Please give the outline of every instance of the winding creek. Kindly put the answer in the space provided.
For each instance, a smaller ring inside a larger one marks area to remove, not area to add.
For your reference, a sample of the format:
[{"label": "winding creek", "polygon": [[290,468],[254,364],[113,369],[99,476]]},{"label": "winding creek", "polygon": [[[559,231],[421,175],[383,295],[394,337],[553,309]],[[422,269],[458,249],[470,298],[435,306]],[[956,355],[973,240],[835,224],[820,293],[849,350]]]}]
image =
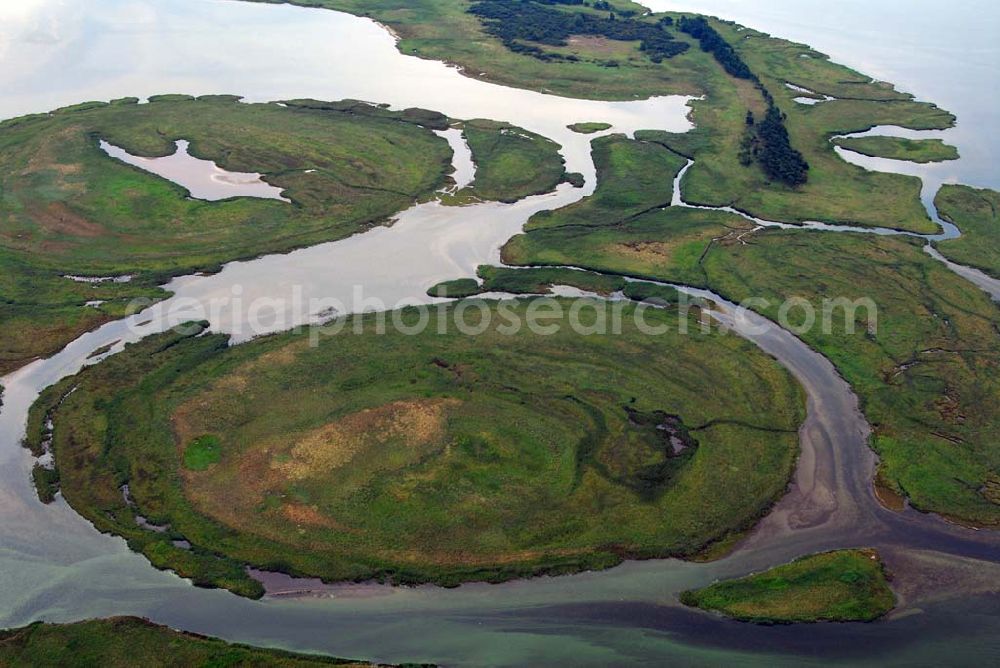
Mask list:
[{"label": "winding creek", "polygon": [[[332,12],[228,2],[140,2],[84,0],[76,10],[41,0],[37,29],[60,17],[60,35],[80,33],[65,53],[86,45],[101,63],[110,63],[139,39],[154,40],[142,50],[149,58],[116,78],[64,75],[64,83],[40,93],[18,79],[0,112],[4,117],[90,98],[178,91],[193,93],[248,93],[248,99],[353,97],[439,110],[455,118],[487,117],[517,124],[561,143],[568,168],[587,177],[584,189],[562,185],[554,192],[511,204],[483,203],[461,208],[425,202],[399,214],[393,223],[341,241],[225,266],[218,275],[178,277],[167,286],[176,296],[127,321],[112,322],[81,337],[52,358],[35,362],[2,380],[7,389],[0,417],[0,626],[121,614],[139,614],[172,626],[240,641],[387,661],[432,661],[448,665],[508,665],[564,661],[578,665],[675,660],[706,665],[732,661],[787,666],[830,657],[859,663],[922,664],[983,661],[1000,653],[997,583],[1000,579],[1000,536],[951,525],[935,516],[885,510],[874,497],[871,481],[875,461],[856,397],[828,360],[776,325],[709,292],[678,286],[719,305],[713,315],[788,367],[808,393],[808,417],[800,431],[802,452],[790,492],[728,558],[705,565],[671,560],[627,563],[610,571],[446,590],[433,587],[393,588],[373,584],[322,586],[273,578],[272,595],[260,602],[193,587],[170,573],[158,572],[116,538],[99,534],[60,500],[48,507],[38,503],[28,480],[31,458],[19,445],[27,409],[40,389],[92,362],[91,353],[110,345],[110,355],[127,343],[197,315],[240,342],[255,334],[322,320],[328,309],[362,311],[376,299],[385,306],[435,302],[423,292],[438,281],[472,274],[478,264],[499,262],[499,247],[536,211],[564,206],[592,192],[596,181],[587,138],[567,130],[569,122],[607,121],[615,132],[688,129],[684,97],[620,103],[577,101],[482,83],[443,65],[401,56],[388,33],[370,21]],[[875,624],[759,628],[687,610],[676,602],[677,591],[763,568],[815,550],[858,545],[879,547],[896,576],[902,607],[889,620]],[[233,298],[278,300],[270,319],[251,327]],[[474,168],[458,132],[449,131],[458,183],[470,182]],[[280,46],[266,54],[252,44],[231,43],[265,26]],[[960,266],[952,268],[998,298],[996,281]],[[310,55],[323,63],[339,60],[366,67],[301,67]],[[899,234],[895,231],[808,224],[833,231]],[[161,63],[156,40],[174,47],[170,68]],[[682,172],[675,184],[674,204],[686,206],[681,195]],[[213,74],[201,65],[207,53],[216,54]],[[897,165],[867,163],[864,167],[896,170]],[[925,204],[936,189],[925,179]],[[222,302],[231,306],[213,313],[207,305]],[[150,38],[149,25],[170,26]],[[160,78],[141,80],[146,67]],[[314,596],[281,596],[306,589]],[[109,16],[122,31],[108,30]]]}]

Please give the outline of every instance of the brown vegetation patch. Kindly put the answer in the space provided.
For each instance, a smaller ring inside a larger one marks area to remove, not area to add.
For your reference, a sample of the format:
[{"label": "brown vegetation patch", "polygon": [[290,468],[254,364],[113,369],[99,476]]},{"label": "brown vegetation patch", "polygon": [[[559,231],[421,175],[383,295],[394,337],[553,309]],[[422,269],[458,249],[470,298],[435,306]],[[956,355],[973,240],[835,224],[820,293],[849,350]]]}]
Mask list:
[{"label": "brown vegetation patch", "polygon": [[611,40],[604,37],[585,35],[574,35],[567,39],[568,47],[572,52],[602,57],[627,55],[636,50],[638,42]]},{"label": "brown vegetation patch", "polygon": [[73,211],[62,202],[52,202],[46,206],[35,208],[31,211],[31,218],[40,228],[50,233],[65,234],[81,237],[96,237],[106,233],[104,227],[87,219]]},{"label": "brown vegetation patch", "polygon": [[872,485],[877,499],[883,507],[896,512],[904,510],[906,506],[906,500],[904,496],[898,493],[886,479],[881,468],[876,475]]},{"label": "brown vegetation patch", "polygon": [[560,548],[548,550],[519,550],[508,552],[500,552],[486,555],[467,551],[459,551],[437,552],[420,550],[386,551],[382,553],[383,558],[406,563],[419,564],[432,564],[438,566],[448,566],[485,567],[525,563],[556,557],[566,557],[587,554],[593,551],[589,548]]},{"label": "brown vegetation patch", "polygon": [[411,447],[427,445],[443,436],[446,408],[459,402],[452,399],[427,399],[399,401],[351,414],[305,435],[292,446],[289,461],[276,461],[272,466],[290,480],[301,480],[329,470],[339,468],[349,462],[359,451],[372,444],[398,438]]},{"label": "brown vegetation patch", "polygon": [[286,503],[281,508],[282,515],[290,521],[297,525],[305,525],[333,529],[348,532],[356,533],[356,530],[349,528],[322,514],[317,507],[302,504]]},{"label": "brown vegetation patch", "polygon": [[82,165],[78,163],[67,163],[59,162],[56,152],[56,148],[71,143],[77,142],[82,131],[80,126],[69,126],[58,132],[47,132],[40,142],[35,142],[36,149],[32,154],[20,175],[24,176],[45,171],[52,171],[62,176],[74,175],[82,171]]},{"label": "brown vegetation patch", "polygon": [[[272,438],[225,454],[221,462],[210,470],[201,472],[181,470],[186,496],[198,511],[231,527],[278,540],[287,540],[292,536],[287,529],[289,521],[301,529],[320,528],[352,533],[358,531],[325,515],[317,506],[285,499],[289,485],[323,476],[345,465],[364,450],[390,440],[397,441],[404,447],[416,448],[429,445],[444,437],[447,408],[459,404],[459,400],[438,398],[399,401],[353,413],[295,438]],[[202,432],[198,414],[209,402],[202,398],[187,402],[175,412],[172,419],[178,451],[195,435]],[[239,384],[242,373],[223,378],[214,386]],[[281,505],[265,511],[268,502],[281,498]],[[285,353],[274,351],[279,357]]]},{"label": "brown vegetation patch", "polygon": [[1000,505],[1000,474],[992,473],[987,478],[981,492],[984,498],[985,498],[993,504]]},{"label": "brown vegetation patch", "polygon": [[653,263],[659,263],[667,261],[672,255],[674,248],[673,244],[659,241],[637,241],[615,244],[612,248],[612,252],[616,255],[630,257],[644,262]]}]

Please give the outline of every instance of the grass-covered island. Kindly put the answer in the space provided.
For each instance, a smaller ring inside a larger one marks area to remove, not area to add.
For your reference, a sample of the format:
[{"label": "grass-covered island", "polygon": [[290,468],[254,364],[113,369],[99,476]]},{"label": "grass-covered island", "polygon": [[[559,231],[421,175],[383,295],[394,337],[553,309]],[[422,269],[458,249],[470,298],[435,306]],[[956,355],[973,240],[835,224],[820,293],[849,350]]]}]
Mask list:
[{"label": "grass-covered island", "polygon": [[582,134],[591,134],[612,128],[611,124],[600,122],[581,122],[566,126],[575,132]]},{"label": "grass-covered island", "polygon": [[508,202],[514,202],[529,196],[548,192],[567,177],[557,143],[536,134],[501,122],[478,119],[464,122],[462,126],[464,136],[477,167],[474,179],[467,190],[459,191],[456,196],[471,195],[478,199]]},{"label": "grass-covered island", "polygon": [[883,616],[895,607],[895,597],[888,583],[884,566],[876,552],[868,549],[847,549],[807,556],[787,564],[739,579],[720,582],[702,589],[684,592],[680,600],[686,605],[718,612],[738,620],[758,623],[849,622],[869,622]]},{"label": "grass-covered island", "polygon": [[[419,200],[437,197],[451,170],[451,151],[446,141],[432,132],[449,128],[454,122],[438,113],[414,108],[397,112],[364,102],[299,100],[268,104],[241,104],[236,97],[163,95],[139,105],[134,97],[108,103],[94,102],[0,123],[0,296],[0,376],[39,356],[50,355],[85,331],[124,314],[131,298],[163,298],[159,285],[169,277],[217,268],[222,263],[341,238],[381,223]],[[474,120],[464,126],[479,173],[473,189],[477,198],[508,201],[550,190],[566,177],[558,144],[509,125]],[[259,173],[291,202],[243,196],[214,202],[191,199],[181,186],[108,156],[99,146],[101,139],[143,158],[174,154],[176,140],[190,140],[190,153],[230,171]],[[105,280],[72,280],[70,276]]]},{"label": "grass-covered island", "polygon": [[[643,334],[634,322],[635,305],[622,304],[622,333],[573,333],[568,312],[539,321],[560,330],[552,335],[533,334],[526,325],[511,336],[507,325],[541,306],[534,300],[457,303],[433,310],[427,330],[410,337],[391,327],[377,334],[379,314],[351,320],[342,332],[309,346],[310,333],[276,335],[229,348],[226,337],[170,334],[151,337],[49,389],[31,412],[28,440],[36,448],[44,437],[46,414],[54,420],[53,449],[63,497],[101,530],[121,535],[159,567],[173,569],[201,585],[226,587],[247,596],[261,595],[260,585],[245,574],[244,564],[338,581],[378,578],[400,583],[490,580],[609,567],[628,557],[691,556],[751,525],[783,494],[795,460],[804,405],[800,388],[775,361],[735,335],[701,332],[696,309],[686,317],[670,309],[646,309],[645,322],[668,330],[660,335]],[[452,320],[464,309],[468,323],[477,324],[480,311],[490,314],[490,325],[476,337],[460,333]],[[408,328],[420,324],[417,311],[391,314]],[[137,515],[167,529],[157,533],[136,524]],[[679,334],[682,317],[690,332]],[[595,322],[586,310],[580,322]]]},{"label": "grass-covered island", "polygon": [[289,668],[325,666],[360,667],[373,665],[369,663],[246,646],[200,635],[178,631],[135,617],[117,617],[69,624],[36,623],[19,629],[0,630],[0,666],[59,666],[65,668],[90,668],[97,665],[106,668],[123,668],[132,666],[157,667],[212,668],[226,666],[272,666],[278,668]]},{"label": "grass-covered island", "polygon": [[838,146],[870,157],[894,159],[920,163],[938,162],[956,160],[960,157],[957,148],[944,143],[941,139],[914,140],[905,138],[886,136],[867,136],[836,138],[833,142]]}]

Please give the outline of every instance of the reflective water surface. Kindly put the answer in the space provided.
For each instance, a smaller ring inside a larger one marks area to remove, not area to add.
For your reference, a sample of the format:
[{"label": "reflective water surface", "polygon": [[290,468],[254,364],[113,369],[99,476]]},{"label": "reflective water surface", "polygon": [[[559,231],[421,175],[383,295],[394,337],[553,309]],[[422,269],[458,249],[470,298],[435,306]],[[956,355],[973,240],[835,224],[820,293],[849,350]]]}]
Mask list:
[{"label": "reflective water surface", "polygon": [[189,153],[189,141],[177,140],[175,153],[168,156],[152,158],[131,155],[123,149],[101,140],[99,145],[109,156],[169,180],[185,188],[192,198],[213,201],[217,201],[240,196],[282,200],[286,202],[291,201],[282,196],[282,190],[265,182],[258,173],[228,172],[211,161],[198,159]]}]

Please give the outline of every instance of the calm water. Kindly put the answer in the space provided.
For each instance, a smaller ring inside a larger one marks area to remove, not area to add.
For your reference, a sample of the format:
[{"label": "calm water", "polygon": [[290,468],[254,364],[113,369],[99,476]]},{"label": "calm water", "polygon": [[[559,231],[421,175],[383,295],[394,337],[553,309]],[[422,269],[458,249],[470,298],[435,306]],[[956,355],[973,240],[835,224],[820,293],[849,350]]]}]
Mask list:
[{"label": "calm water", "polygon": [[[911,516],[882,513],[865,496],[870,460],[849,394],[824,360],[777,331],[761,335],[812,390],[811,432],[803,435],[806,451],[818,464],[799,468],[798,488],[738,557],[707,565],[668,561],[627,564],[610,572],[459,589],[360,587],[337,588],[333,597],[250,602],[222,592],[195,589],[173,575],[155,571],[117,539],[98,535],[62,502],[46,508],[35,501],[26,476],[31,460],[16,445],[33,391],[78,367],[90,351],[105,343],[137,336],[122,323],[113,323],[77,341],[51,360],[33,365],[4,381],[12,387],[0,419],[0,626],[19,625],[35,619],[67,620],[115,614],[141,614],[171,625],[237,640],[383,660],[423,660],[466,665],[514,665],[569,660],[580,665],[676,661],[703,666],[731,662],[792,666],[833,658],[860,664],[924,664],[985,662],[1000,655],[1000,601],[981,592],[995,590],[1000,571],[979,559],[997,560],[995,545]],[[230,265],[218,276],[180,278],[171,286],[197,303],[244,285],[254,294],[278,295],[298,281],[319,294],[343,294],[356,282],[386,301],[420,296],[427,285],[495,258],[498,247],[533,211],[574,201],[594,187],[588,140],[564,128],[575,121],[608,121],[620,132],[649,127],[685,130],[683,98],[627,103],[583,102],[503,88],[465,78],[442,65],[399,56],[389,36],[371,22],[323,11],[206,0],[24,1],[0,5],[1,117],[39,111],[84,100],[161,93],[240,93],[255,101],[303,96],[333,99],[351,97],[434,108],[459,118],[487,117],[513,122],[561,142],[569,168],[588,176],[587,189],[569,188],[514,204],[451,209],[432,203],[405,212],[394,226],[292,254]],[[760,629],[687,611],[676,604],[676,591],[772,564],[811,549],[886,541],[910,545],[906,552],[883,546],[890,565],[900,568],[905,614],[880,624]],[[819,3],[746,3],[703,3],[698,6],[733,4],[757,18],[740,17],[753,26],[806,41],[880,77],[894,78],[878,69],[840,55],[820,38],[848,39],[850,21],[829,22]],[[907,48],[908,28],[872,43],[863,32],[844,50],[886,68]],[[926,81],[893,80],[964,115],[963,109],[917,87],[935,85],[931,73]],[[825,500],[797,532],[796,498]],[[781,28],[814,5],[817,25],[801,27],[806,36]],[[214,322],[220,330],[234,331],[243,319],[223,312]],[[962,575],[963,588],[933,586],[942,573]],[[473,168],[459,149],[460,176],[467,181]],[[977,98],[984,114],[992,98],[980,88]],[[940,71],[956,65],[941,55]],[[955,555],[945,558],[935,551],[948,547]]]},{"label": "calm water", "polygon": [[211,161],[199,159],[189,154],[189,141],[177,140],[174,154],[162,157],[152,158],[131,155],[123,149],[101,140],[100,146],[109,156],[169,180],[185,188],[192,198],[210,201],[216,201],[240,196],[291,201],[282,196],[282,190],[263,181],[260,173],[243,173],[226,171]]}]

